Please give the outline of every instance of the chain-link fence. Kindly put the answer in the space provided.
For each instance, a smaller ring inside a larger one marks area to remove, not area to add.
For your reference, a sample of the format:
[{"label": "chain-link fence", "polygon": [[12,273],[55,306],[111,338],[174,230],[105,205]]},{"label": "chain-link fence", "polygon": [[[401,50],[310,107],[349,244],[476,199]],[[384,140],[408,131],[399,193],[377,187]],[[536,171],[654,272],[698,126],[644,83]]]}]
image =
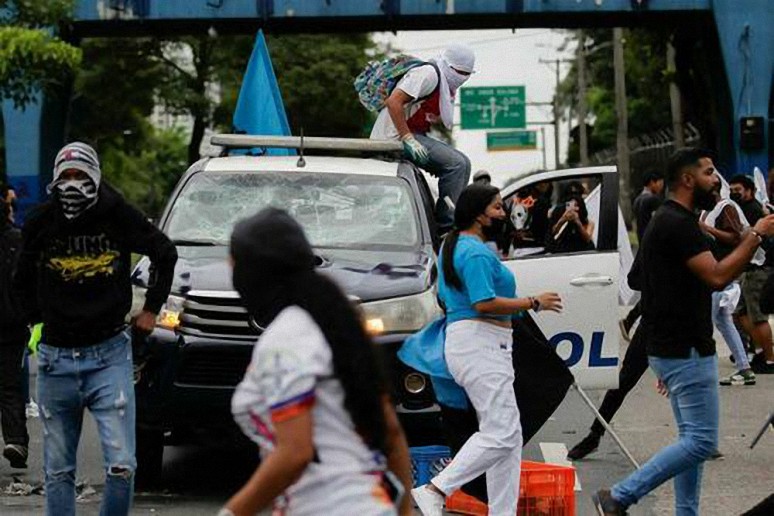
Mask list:
[{"label": "chain-link fence", "polygon": [[[642,185],[642,179],[646,171],[653,170],[665,173],[668,158],[675,150],[674,134],[671,127],[629,139],[631,176],[630,180],[631,190],[629,194],[632,199],[640,192]],[[616,148],[612,147],[596,153],[589,157],[592,165],[611,165],[616,164],[617,155]],[[685,126],[685,144],[694,146],[702,144],[702,135],[696,127],[689,123]]]}]

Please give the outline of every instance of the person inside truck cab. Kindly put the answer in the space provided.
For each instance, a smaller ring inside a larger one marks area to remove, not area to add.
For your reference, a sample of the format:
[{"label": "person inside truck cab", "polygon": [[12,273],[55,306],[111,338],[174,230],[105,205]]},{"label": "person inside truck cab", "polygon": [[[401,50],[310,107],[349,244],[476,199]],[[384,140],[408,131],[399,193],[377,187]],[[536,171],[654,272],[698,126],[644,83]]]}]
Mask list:
[{"label": "person inside truck cab", "polygon": [[373,346],[351,302],[331,280],[315,271],[316,257],[299,223],[283,210],[268,208],[237,224],[230,239],[234,286],[254,323],[265,329],[255,345],[250,366],[232,398],[232,413],[241,430],[261,448],[262,462],[251,478],[226,504],[219,515],[252,515],[272,507],[287,516],[321,514],[411,515],[409,498],[403,495],[412,485],[408,448],[391,401]]},{"label": "person inside truck cab", "polygon": [[457,92],[475,70],[475,55],[469,47],[456,43],[446,48],[440,55],[425,65],[412,68],[399,81],[388,98],[374,125],[370,137],[374,139],[402,140],[405,153],[409,160],[439,179],[439,197],[436,206],[436,217],[441,234],[451,231],[453,224],[453,208],[447,200],[454,204],[470,178],[471,164],[467,156],[447,144],[429,136],[430,128],[439,121],[450,131],[453,125],[454,101]]}]

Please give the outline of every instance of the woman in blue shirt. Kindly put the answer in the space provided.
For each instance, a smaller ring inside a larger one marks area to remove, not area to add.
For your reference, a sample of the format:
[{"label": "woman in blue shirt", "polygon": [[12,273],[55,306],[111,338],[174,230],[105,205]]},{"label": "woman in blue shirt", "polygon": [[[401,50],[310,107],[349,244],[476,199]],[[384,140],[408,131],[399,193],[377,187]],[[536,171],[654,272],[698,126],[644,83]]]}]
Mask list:
[{"label": "woman in blue shirt", "polygon": [[439,295],[446,308],[447,324],[444,356],[450,372],[457,383],[464,388],[478,415],[479,431],[472,435],[447,467],[427,484],[412,490],[412,494],[424,516],[441,516],[444,499],[466,483],[486,472],[490,516],[516,515],[519,485],[522,439],[519,411],[513,389],[515,375],[511,359],[512,337],[511,321],[515,314],[529,309],[561,312],[561,300],[556,293],[545,293],[535,297],[516,298],[516,283],[512,274],[485,243],[497,237],[505,218],[502,199],[497,188],[489,185],[471,184],[463,191],[458,200],[455,212],[455,229],[446,237],[439,261]]}]

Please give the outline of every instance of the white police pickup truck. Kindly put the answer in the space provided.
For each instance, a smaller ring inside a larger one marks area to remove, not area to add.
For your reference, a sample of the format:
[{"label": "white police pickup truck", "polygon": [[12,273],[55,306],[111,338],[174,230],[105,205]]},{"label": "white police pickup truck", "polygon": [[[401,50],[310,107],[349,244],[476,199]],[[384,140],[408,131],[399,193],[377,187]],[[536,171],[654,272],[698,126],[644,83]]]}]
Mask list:
[{"label": "white police pickup truck", "polygon": [[[220,441],[238,433],[229,412],[231,394],[243,375],[261,330],[250,323],[231,284],[227,250],[233,223],[271,204],[289,211],[304,228],[318,256],[319,271],[331,275],[362,310],[364,322],[383,351],[402,421],[410,438],[413,428],[438,415],[429,379],[399,362],[395,354],[405,339],[439,314],[435,296],[436,258],[439,242],[432,216],[435,202],[424,173],[400,157],[401,145],[391,142],[321,138],[263,137],[218,134],[211,142],[226,149],[295,148],[302,156],[227,155],[199,160],[181,177],[159,221],[159,227],[176,243],[179,256],[172,292],[159,317],[159,325],[138,354],[136,370],[138,481],[151,484],[159,479],[164,444]],[[533,203],[534,216],[520,221],[521,236],[537,232],[538,222],[549,215],[566,185],[580,183],[588,190],[599,187],[598,239],[594,250],[565,254],[520,254],[521,239],[505,262],[516,276],[520,296],[549,290],[561,293],[565,309],[561,315],[534,313],[535,321],[568,364],[581,387],[609,388],[617,385],[618,355],[617,309],[618,283],[617,225],[618,176],[614,167],[604,167],[546,172],[521,178],[502,193],[511,206]],[[147,260],[141,260],[132,274],[136,305],[141,306],[152,274]],[[370,154],[371,158],[331,156],[340,151]],[[318,150],[328,155],[309,155]]]}]

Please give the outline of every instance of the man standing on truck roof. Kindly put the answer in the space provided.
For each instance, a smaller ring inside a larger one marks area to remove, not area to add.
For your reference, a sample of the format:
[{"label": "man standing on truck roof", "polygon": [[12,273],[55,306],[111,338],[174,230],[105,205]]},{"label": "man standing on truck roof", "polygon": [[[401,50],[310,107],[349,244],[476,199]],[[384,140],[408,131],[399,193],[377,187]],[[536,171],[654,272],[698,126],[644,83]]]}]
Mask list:
[{"label": "man standing on truck roof", "polygon": [[428,136],[432,125],[440,120],[448,130],[453,129],[454,99],[458,90],[474,72],[475,56],[472,50],[464,45],[454,44],[445,49],[438,57],[431,60],[425,65],[414,67],[403,76],[392,91],[376,121],[370,138],[400,140],[403,144],[405,153],[409,160],[439,179],[439,197],[436,207],[436,218],[441,234],[450,231],[453,225],[453,204],[469,181],[471,169],[471,162],[464,154],[447,144]]},{"label": "man standing on truck roof", "polygon": [[153,263],[154,272],[150,278],[144,307],[133,321],[134,331],[145,335],[154,329],[157,314],[168,297],[177,259],[176,249],[169,239],[116,191],[101,180],[100,162],[94,148],[76,141],[63,147],[56,156],[52,182],[47,188],[52,198],[29,215],[23,229],[21,252],[14,281],[27,322],[44,324],[38,351],[38,393],[44,432],[44,465],[47,514],[75,514],[76,457],[84,410],[88,408],[97,422],[107,475],[100,514],[127,515],[131,509],[136,462],[135,453],[135,400],[131,338],[125,322],[132,300],[130,278],[132,253],[148,255]]}]

